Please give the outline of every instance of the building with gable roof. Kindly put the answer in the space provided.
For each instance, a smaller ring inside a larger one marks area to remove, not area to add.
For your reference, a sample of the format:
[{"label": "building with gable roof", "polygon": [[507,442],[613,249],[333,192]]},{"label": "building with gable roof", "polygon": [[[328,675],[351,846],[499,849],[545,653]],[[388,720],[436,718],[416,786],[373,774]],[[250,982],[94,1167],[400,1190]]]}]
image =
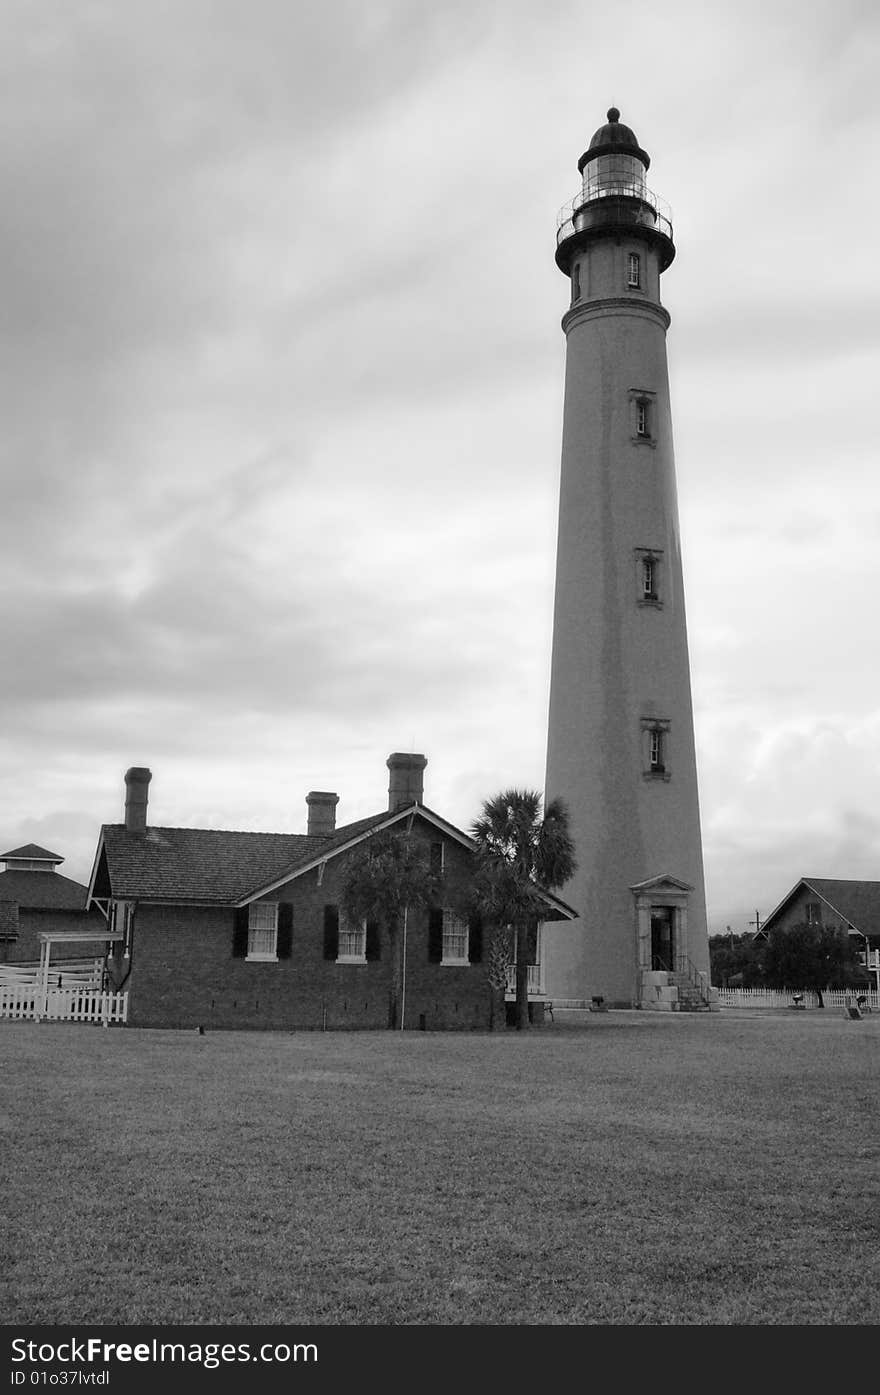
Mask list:
[{"label": "building with gable roof", "polygon": [[[389,758],[388,806],[370,817],[336,827],[337,793],[317,790],[307,794],[308,822],[305,834],[156,827],[146,821],[151,771],[136,766],[126,773],[125,822],[102,827],[88,891],[90,907],[98,909],[115,941],[106,945],[110,988],[129,993],[128,1022],[133,1026],[279,1029],[386,1028],[392,967],[386,930],[380,924],[347,925],[341,906],[341,887],[350,856],[381,830],[404,830],[427,845],[432,862],[452,878],[468,878],[474,844],[468,835],[423,804],[423,774],[427,761],[420,753],[393,753]],[[490,996],[480,923],[441,906],[408,914],[405,934],[403,1027],[428,1029],[479,1028],[489,1025]],[[575,911],[551,892],[542,891],[548,921],[574,918]],[[532,1012],[540,1021],[544,1003],[538,961],[531,973]]]},{"label": "building with gable roof", "polygon": [[766,939],[777,928],[785,930],[804,924],[813,924],[844,931],[857,941],[858,955],[865,968],[875,976],[876,985],[880,992],[880,882],[876,881],[801,877],[788,892],[755,933],[754,938]]},{"label": "building with gable roof", "polygon": [[[32,842],[0,854],[0,862],[5,868],[0,874],[0,962],[16,965],[35,964],[40,959],[41,945],[40,935],[49,933],[56,937],[55,959],[67,960],[103,955],[106,922],[97,910],[86,910],[88,888],[60,874],[57,869],[65,858]],[[89,940],[85,933],[93,930],[95,936]]]}]

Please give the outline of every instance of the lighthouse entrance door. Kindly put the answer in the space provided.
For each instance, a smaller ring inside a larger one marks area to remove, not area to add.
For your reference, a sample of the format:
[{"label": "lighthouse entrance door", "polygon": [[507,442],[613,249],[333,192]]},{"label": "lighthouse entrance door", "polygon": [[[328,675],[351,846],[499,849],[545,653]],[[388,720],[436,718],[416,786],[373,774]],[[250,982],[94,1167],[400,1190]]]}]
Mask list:
[{"label": "lighthouse entrance door", "polygon": [[675,923],[676,907],[669,905],[652,905],[650,910],[651,924],[651,969],[657,971],[673,972],[675,968]]}]

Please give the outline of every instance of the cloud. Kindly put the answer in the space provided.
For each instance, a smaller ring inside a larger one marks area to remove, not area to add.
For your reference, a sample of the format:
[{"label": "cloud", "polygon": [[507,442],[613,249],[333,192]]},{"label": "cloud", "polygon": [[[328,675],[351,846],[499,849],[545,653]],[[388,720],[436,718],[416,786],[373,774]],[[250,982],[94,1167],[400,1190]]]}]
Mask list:
[{"label": "cloud", "polygon": [[1,823],[10,846],[32,835],[72,857],[80,819],[116,819],[127,764],[154,768],[151,805],[162,822],[301,828],[305,790],[335,784],[350,818],[382,805],[387,752],[413,745],[428,752],[429,802],[464,823],[499,786],[543,783],[567,285],[552,262],[556,209],[576,190],[576,160],[613,100],[652,153],[651,183],[674,204],[678,254],[663,287],[673,317],[669,340],[710,902],[720,909],[782,894],[814,849],[861,867],[871,852],[875,770],[873,617],[866,571],[880,514],[868,410],[877,354],[869,267],[874,261],[877,19],[863,3],[709,8],[680,2],[669,12],[632,0],[601,26],[579,4],[411,3],[160,0],[148,7],[68,0],[36,6],[11,0],[0,20],[0,165],[7,194],[0,224],[4,432],[0,450]]}]

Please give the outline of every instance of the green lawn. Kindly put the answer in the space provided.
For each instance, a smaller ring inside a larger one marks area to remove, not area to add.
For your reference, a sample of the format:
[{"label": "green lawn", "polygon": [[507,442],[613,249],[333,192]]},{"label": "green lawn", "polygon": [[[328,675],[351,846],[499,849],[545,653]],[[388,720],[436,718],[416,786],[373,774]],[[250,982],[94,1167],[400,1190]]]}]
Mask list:
[{"label": "green lawn", "polygon": [[880,1142],[877,1122],[880,1014],[855,1023],[831,1009],[808,1013],[681,1015],[557,1014],[557,1024],[517,1035],[194,1033],[0,1021],[0,1128],[4,1144],[2,1321],[32,1324],[362,1323],[857,1324],[880,1322],[880,1296],[872,1276],[880,1246]]}]

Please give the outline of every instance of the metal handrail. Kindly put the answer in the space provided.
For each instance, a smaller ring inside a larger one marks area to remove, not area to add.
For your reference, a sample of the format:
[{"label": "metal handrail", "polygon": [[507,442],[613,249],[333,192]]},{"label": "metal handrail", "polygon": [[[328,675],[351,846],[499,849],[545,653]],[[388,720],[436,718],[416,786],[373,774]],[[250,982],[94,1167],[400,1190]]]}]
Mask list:
[{"label": "metal handrail", "polygon": [[592,186],[581,190],[559,210],[557,218],[557,244],[575,233],[575,216],[589,205],[596,204],[608,198],[624,198],[637,200],[648,207],[653,215],[649,225],[672,239],[673,234],[671,206],[644,185],[635,181],[623,181]]},{"label": "metal handrail", "polygon": [[705,1002],[709,1002],[709,988],[708,975],[703,971],[698,969],[691,959],[686,954],[679,957],[679,963],[683,966],[682,970],[688,978],[691,984],[700,994],[701,999]]}]

